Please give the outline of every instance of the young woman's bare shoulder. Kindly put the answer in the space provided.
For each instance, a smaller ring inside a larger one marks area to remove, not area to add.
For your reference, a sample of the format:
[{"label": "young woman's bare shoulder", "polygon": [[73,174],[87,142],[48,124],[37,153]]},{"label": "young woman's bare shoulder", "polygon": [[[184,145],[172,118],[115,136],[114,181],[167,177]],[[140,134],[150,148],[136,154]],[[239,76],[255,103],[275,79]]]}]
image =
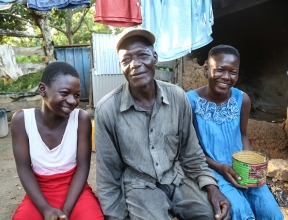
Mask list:
[{"label": "young woman's bare shoulder", "polygon": [[250,106],[251,104],[251,100],[247,93],[243,92],[243,105],[245,105]]},{"label": "young woman's bare shoulder", "polygon": [[91,119],[89,115],[85,110],[81,109],[80,108],[79,113],[78,120],[82,122],[87,122],[91,123]]},{"label": "young woman's bare shoulder", "polygon": [[12,134],[16,134],[20,136],[22,134],[26,134],[25,128],[24,115],[24,111],[22,110],[18,110],[20,111],[15,112],[12,117],[11,122],[11,128],[12,138],[16,136],[14,135]]},{"label": "young woman's bare shoulder", "polygon": [[206,86],[201,86],[203,87],[200,87],[196,89],[195,90],[196,93],[201,97],[203,97],[206,89]]},{"label": "young woman's bare shoulder", "polygon": [[20,111],[15,112],[12,117],[11,122],[12,123],[18,123],[24,121],[24,111],[22,110],[18,110]]}]

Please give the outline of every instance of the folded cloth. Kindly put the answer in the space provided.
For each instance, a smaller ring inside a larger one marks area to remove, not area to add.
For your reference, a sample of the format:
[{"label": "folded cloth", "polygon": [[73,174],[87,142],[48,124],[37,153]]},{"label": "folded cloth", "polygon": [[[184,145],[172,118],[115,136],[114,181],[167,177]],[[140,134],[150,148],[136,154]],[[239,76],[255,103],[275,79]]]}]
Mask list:
[{"label": "folded cloth", "polygon": [[86,7],[90,7],[90,0],[57,0],[59,1],[51,0],[27,0],[27,6],[28,8],[40,11],[49,11],[53,8],[62,9],[73,9],[79,7],[85,6]]},{"label": "folded cloth", "polygon": [[[41,190],[48,203],[53,207],[60,209],[62,209],[64,203],[70,186],[71,181],[75,172],[76,168],[74,168],[64,173],[51,175],[49,176],[45,175],[41,175],[34,173],[38,181]],[[74,220],[83,219],[87,220],[92,219],[98,219],[104,220],[103,215],[99,204],[97,199],[90,186],[86,183],[83,190],[76,203],[69,217],[69,220]],[[13,215],[12,220],[25,220],[29,219],[38,220],[44,220],[43,215],[39,211],[27,194],[26,193],[23,200]]]},{"label": "folded cloth", "polygon": [[140,5],[140,1],[138,0],[123,0],[119,1],[111,0],[97,0],[95,6],[96,10],[94,18],[94,21],[100,23],[113,26],[128,27],[130,27],[138,25],[142,23],[142,19]]}]

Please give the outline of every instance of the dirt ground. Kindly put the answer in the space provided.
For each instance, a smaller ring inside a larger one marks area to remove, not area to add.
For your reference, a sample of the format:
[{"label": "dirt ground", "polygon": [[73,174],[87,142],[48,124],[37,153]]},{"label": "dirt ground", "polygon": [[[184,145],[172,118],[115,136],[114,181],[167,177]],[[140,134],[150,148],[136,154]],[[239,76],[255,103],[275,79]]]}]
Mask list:
[{"label": "dirt ground", "polygon": [[[0,138],[0,182],[1,180],[0,189],[0,220],[7,220],[11,219],[12,214],[17,207],[21,201],[25,193],[18,177],[14,160],[12,149],[12,142],[10,132],[9,135],[3,138]],[[273,192],[278,200],[279,204],[285,199],[283,207],[280,207],[282,211],[285,216],[285,220],[288,220],[288,207],[287,203],[288,189],[288,183],[278,181],[267,177],[267,182]],[[23,108],[40,107],[41,103],[38,97],[34,97],[27,101],[23,100],[19,102],[12,102],[8,99],[0,99],[0,104],[1,108],[5,108],[9,111],[7,115],[9,121],[10,121],[12,114],[16,111]],[[94,152],[92,152],[91,159],[91,166],[88,182],[95,193],[96,170],[95,163],[96,158]],[[84,109],[87,103],[81,103],[80,107]],[[9,124],[9,130],[10,128],[10,122]]]}]

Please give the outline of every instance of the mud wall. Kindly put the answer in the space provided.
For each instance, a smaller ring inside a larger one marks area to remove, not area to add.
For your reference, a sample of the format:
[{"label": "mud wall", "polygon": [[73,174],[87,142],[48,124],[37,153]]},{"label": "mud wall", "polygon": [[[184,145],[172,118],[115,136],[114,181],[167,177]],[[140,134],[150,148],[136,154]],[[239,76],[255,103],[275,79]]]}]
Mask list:
[{"label": "mud wall", "polygon": [[207,84],[207,80],[204,76],[204,67],[198,64],[197,59],[197,58],[192,57],[192,55],[188,56],[185,56],[183,60],[183,69],[182,82],[182,86],[185,91],[193,90],[197,88]]},{"label": "mud wall", "polygon": [[247,134],[251,145],[251,149],[264,153],[270,158],[288,159],[288,136],[284,129],[285,123],[275,123],[260,121],[253,119],[249,119],[248,124]]}]

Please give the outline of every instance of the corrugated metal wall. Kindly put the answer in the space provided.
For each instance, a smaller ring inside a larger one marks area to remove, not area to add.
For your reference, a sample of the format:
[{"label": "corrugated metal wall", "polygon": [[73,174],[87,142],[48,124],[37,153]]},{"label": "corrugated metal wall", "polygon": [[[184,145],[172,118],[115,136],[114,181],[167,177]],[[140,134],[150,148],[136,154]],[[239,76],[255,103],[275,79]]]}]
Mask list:
[{"label": "corrugated metal wall", "polygon": [[105,74],[101,75],[94,75],[93,78],[93,97],[94,107],[96,107],[97,102],[104,96],[108,93],[122,84],[126,81],[125,76],[124,78],[123,74]]},{"label": "corrugated metal wall", "polygon": [[68,48],[55,48],[57,59],[57,61],[66,62],[70,64],[78,71],[80,80],[80,91],[81,93],[80,98],[83,99],[89,98],[90,76],[90,47],[75,47],[73,48],[72,46]]},{"label": "corrugated metal wall", "polygon": [[92,38],[93,58],[93,67],[95,70],[95,74],[122,74],[121,70],[118,63],[118,55],[117,55],[115,47],[116,43],[116,35],[104,34],[92,34]]},{"label": "corrugated metal wall", "polygon": [[116,52],[115,46],[116,42],[116,35],[100,34],[92,34],[93,61],[92,77],[93,95],[93,99],[94,107],[96,107],[97,102],[104,96],[108,93],[122,84],[126,80],[119,66],[118,61],[118,56]]}]

